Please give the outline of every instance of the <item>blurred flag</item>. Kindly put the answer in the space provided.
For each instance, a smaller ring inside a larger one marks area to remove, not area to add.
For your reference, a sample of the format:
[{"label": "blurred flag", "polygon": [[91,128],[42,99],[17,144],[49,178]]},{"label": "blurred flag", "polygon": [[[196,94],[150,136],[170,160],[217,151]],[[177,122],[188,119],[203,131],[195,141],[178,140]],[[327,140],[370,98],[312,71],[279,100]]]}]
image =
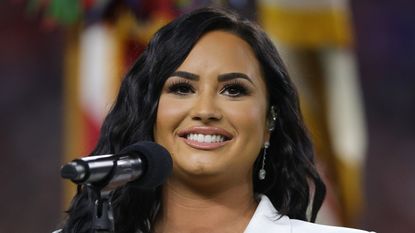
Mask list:
[{"label": "blurred flag", "polygon": [[[77,157],[88,155],[94,148],[98,139],[101,125],[106,115],[112,106],[119,88],[123,76],[141,52],[154,32],[173,18],[176,14],[176,10],[173,6],[173,1],[166,0],[148,1],[117,1],[85,1],[84,19],[79,19],[81,23],[75,24],[68,28],[65,64],[65,112],[65,161],[69,161]],[[75,192],[75,186],[65,181],[64,192],[64,206],[67,207]]]},{"label": "blurred flag", "polygon": [[[110,108],[119,85],[122,63],[119,39],[114,28],[103,23],[99,23],[90,26],[73,35],[68,40],[68,46],[66,58],[67,64],[67,68],[65,85],[66,119],[66,126],[65,130],[66,134],[66,156],[65,161],[73,159],[82,155],[87,155],[91,152],[95,145],[99,135],[99,130],[104,117]],[[68,193],[68,198],[73,195],[73,188],[72,192]]]},{"label": "blurred flag", "polygon": [[354,225],[362,204],[361,170],[366,149],[366,133],[361,96],[353,50],[353,39],[348,4],[347,0],[258,0],[259,21],[271,36],[280,50],[292,77],[299,88],[305,120],[310,128],[316,147],[319,168],[326,182],[329,186],[328,195],[320,215],[317,221],[324,223],[342,225]]}]

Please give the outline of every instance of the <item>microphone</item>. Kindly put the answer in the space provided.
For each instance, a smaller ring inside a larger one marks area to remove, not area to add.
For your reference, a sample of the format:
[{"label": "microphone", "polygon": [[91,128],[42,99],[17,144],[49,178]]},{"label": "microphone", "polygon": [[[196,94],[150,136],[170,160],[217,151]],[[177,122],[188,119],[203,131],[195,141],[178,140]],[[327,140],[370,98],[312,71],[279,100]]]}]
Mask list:
[{"label": "microphone", "polygon": [[142,141],[128,146],[118,153],[114,154],[90,156],[74,160],[64,165],[61,169],[61,176],[72,181],[77,184],[85,184],[90,185],[107,190],[113,190],[126,184],[130,183],[135,186],[148,189],[154,188],[162,184],[172,172],[172,159],[168,151],[160,145],[149,141]]}]

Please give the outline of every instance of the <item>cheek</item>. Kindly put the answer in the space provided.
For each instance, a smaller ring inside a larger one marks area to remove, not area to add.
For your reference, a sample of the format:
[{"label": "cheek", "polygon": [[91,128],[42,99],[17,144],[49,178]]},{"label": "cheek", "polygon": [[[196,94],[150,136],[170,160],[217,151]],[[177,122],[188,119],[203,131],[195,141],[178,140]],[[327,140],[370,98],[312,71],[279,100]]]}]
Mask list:
[{"label": "cheek", "polygon": [[234,145],[232,151],[233,157],[233,164],[239,168],[241,172],[245,172],[251,169],[255,161],[261,150],[265,141],[266,123],[266,112],[265,105],[260,102],[251,102],[253,103],[236,106],[227,109],[227,115],[230,122],[237,132],[237,137],[238,139]]},{"label": "cheek", "polygon": [[246,143],[256,148],[258,147],[260,149],[265,140],[264,138],[266,134],[266,106],[265,102],[261,101],[248,101],[250,102],[241,103],[230,108],[226,108],[227,114],[229,120],[233,126],[238,132],[238,134],[242,139],[241,143]]},{"label": "cheek", "polygon": [[185,115],[186,109],[185,111],[186,106],[181,102],[173,100],[167,96],[162,94],[160,98],[157,113],[156,123],[154,129],[155,141],[163,145],[168,140],[168,136],[172,136],[174,131],[178,125]]}]

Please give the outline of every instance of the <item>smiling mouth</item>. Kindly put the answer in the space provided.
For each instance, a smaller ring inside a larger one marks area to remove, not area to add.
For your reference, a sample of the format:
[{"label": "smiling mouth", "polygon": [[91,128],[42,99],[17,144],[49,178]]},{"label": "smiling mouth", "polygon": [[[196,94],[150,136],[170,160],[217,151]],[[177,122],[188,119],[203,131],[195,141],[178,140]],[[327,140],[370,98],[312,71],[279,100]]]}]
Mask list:
[{"label": "smiling mouth", "polygon": [[229,142],[233,138],[232,134],[223,129],[215,127],[203,127],[197,126],[188,129],[182,130],[178,133],[179,137],[183,138],[185,143],[190,146],[197,149],[208,150],[219,148],[223,146]]},{"label": "smiling mouth", "polygon": [[230,139],[222,135],[215,135],[217,134],[210,135],[198,134],[194,133],[190,133],[185,136],[186,139],[189,140],[201,143],[218,143],[223,142],[228,140]]}]

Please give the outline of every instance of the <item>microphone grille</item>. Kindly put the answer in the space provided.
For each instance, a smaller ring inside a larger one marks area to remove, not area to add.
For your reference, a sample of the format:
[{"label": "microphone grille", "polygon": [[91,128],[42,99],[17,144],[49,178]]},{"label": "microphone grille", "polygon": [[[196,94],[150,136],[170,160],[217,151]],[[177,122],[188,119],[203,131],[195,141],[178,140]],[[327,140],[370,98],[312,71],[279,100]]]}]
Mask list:
[{"label": "microphone grille", "polygon": [[156,143],[149,141],[142,141],[131,145],[123,149],[119,154],[132,154],[136,153],[143,160],[144,166],[144,170],[141,176],[137,179],[129,183],[139,188],[150,189],[155,188],[159,186],[165,182],[167,178],[171,175],[172,171],[173,164],[172,159],[169,152],[162,146]]}]

